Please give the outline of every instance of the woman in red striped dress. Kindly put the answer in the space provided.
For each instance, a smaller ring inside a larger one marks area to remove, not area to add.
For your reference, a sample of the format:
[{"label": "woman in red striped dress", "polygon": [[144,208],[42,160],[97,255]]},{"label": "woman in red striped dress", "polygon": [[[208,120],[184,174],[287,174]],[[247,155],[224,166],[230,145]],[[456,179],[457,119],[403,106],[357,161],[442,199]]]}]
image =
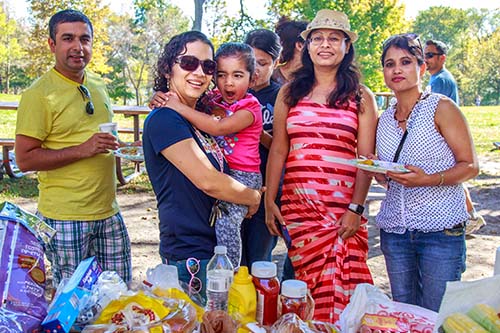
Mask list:
[{"label": "woman in red striped dress", "polygon": [[[280,91],[275,105],[274,135],[267,166],[266,223],[271,233],[280,234],[276,222],[286,226],[292,240],[289,252],[296,274],[296,278],[306,282],[315,301],[314,319],[331,322],[335,322],[346,305],[357,284],[365,282],[372,283],[372,279],[366,263],[368,249],[366,219],[362,213],[371,178],[354,167],[335,163],[338,158],[349,159],[372,153],[374,149],[377,116],[374,97],[370,91],[359,83],[359,72],[353,63],[354,55],[353,43],[358,36],[350,30],[349,21],[344,13],[331,10],[320,10],[315,18],[301,35],[307,42],[302,57],[303,67],[295,73],[294,79]],[[285,171],[281,212],[274,202],[282,169],[285,164]]]}]

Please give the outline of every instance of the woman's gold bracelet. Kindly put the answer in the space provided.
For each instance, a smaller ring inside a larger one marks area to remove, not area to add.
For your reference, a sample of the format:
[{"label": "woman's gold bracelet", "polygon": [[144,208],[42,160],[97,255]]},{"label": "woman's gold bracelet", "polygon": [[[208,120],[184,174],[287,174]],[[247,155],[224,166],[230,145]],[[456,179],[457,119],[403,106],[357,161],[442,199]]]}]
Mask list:
[{"label": "woman's gold bracelet", "polygon": [[438,186],[442,186],[444,183],[445,178],[444,176],[444,172],[439,172],[440,178],[440,182],[436,185]]}]

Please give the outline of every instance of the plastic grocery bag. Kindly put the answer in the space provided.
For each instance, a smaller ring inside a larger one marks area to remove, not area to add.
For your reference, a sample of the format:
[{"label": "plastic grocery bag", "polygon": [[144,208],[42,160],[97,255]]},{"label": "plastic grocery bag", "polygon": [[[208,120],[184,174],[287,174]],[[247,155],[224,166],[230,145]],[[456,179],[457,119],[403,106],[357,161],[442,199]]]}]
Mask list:
[{"label": "plastic grocery bag", "polygon": [[0,324],[0,332],[30,332],[37,329],[47,312],[47,302],[44,296],[46,283],[44,259],[44,253],[42,245],[36,237],[26,225],[25,220],[0,215]]},{"label": "plastic grocery bag", "polygon": [[363,283],[358,285],[350,299],[350,303],[346,307],[341,314],[339,320],[335,325],[340,327],[342,333],[356,333],[360,329],[363,316],[373,314],[381,322],[391,322],[397,329],[390,332],[395,332],[399,331],[404,332],[429,332],[432,330],[437,318],[437,313],[433,311],[417,306],[393,301],[378,288],[370,284]]},{"label": "plastic grocery bag", "polygon": [[447,283],[446,289],[439,311],[435,327],[433,333],[438,332],[438,329],[442,324],[446,317],[455,312],[465,313],[472,308],[475,304],[482,303],[492,306],[496,309],[500,309],[500,275],[495,275],[495,276],[474,281],[456,281]]}]

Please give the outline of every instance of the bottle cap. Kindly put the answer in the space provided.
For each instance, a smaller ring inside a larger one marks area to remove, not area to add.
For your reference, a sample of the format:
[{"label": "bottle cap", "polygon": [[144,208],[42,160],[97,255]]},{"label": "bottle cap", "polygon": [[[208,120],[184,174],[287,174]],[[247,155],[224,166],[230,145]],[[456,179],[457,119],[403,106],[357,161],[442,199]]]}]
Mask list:
[{"label": "bottle cap", "polygon": [[219,246],[215,246],[214,250],[215,254],[218,254],[223,255],[227,254],[227,250],[226,246],[221,245]]},{"label": "bottle cap", "polygon": [[234,278],[234,282],[240,284],[245,284],[252,283],[252,278],[250,274],[249,275],[248,267],[246,266],[240,266],[237,273],[235,274]]},{"label": "bottle cap", "polygon": [[276,276],[277,274],[277,266],[275,263],[267,261],[257,261],[252,264],[251,271],[253,276],[257,278],[272,278]]},{"label": "bottle cap", "polygon": [[281,288],[281,293],[283,296],[295,298],[301,298],[306,296],[307,294],[307,285],[305,282],[298,280],[285,280],[287,281],[283,281]]}]

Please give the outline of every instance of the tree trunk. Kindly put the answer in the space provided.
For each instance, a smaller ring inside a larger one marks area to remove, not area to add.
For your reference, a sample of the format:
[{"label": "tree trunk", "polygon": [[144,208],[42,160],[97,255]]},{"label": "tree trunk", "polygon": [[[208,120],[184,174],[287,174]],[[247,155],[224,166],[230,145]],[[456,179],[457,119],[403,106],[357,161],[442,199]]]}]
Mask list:
[{"label": "tree trunk", "polygon": [[201,28],[203,16],[203,5],[205,1],[206,0],[194,0],[195,10],[195,15],[192,30],[196,30],[201,31]]},{"label": "tree trunk", "polygon": [[10,67],[11,69],[10,61],[7,62],[6,72],[5,85],[5,89],[4,89],[6,94],[9,94],[10,92],[10,78],[11,74]]}]

